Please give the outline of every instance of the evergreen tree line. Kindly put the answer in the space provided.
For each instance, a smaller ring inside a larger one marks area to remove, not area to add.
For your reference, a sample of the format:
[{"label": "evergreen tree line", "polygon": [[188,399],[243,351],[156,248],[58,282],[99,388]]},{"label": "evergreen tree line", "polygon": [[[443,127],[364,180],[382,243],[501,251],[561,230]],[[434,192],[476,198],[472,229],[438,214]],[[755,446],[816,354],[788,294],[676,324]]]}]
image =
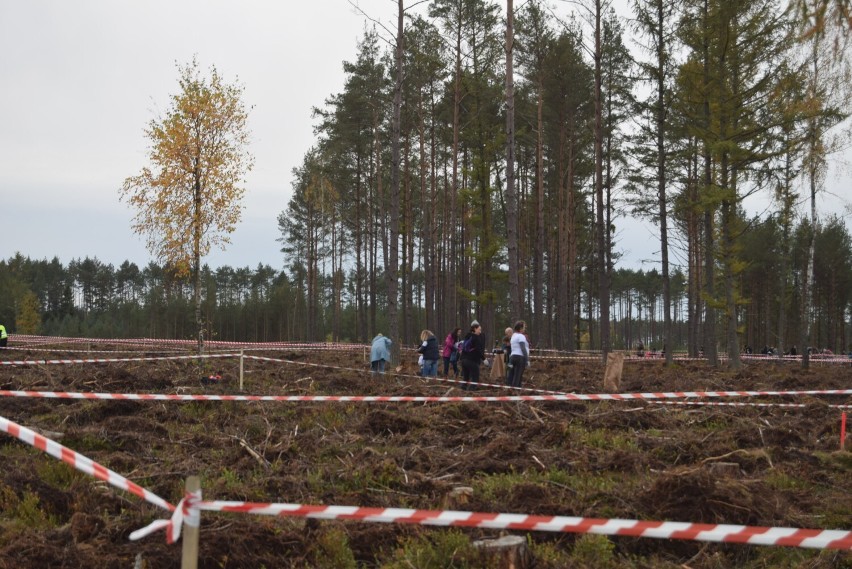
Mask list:
[{"label": "evergreen tree line", "polygon": [[[384,307],[399,307],[400,330],[409,338],[422,326],[442,333],[475,317],[494,335],[517,317],[525,318],[539,345],[564,349],[624,347],[639,341],[705,353],[715,362],[719,347],[737,364],[742,346],[821,344],[837,349],[844,345],[850,290],[843,285],[849,236],[839,219],[818,220],[813,206],[850,103],[842,95],[849,65],[831,49],[839,43],[827,28],[803,36],[802,23],[773,0],[634,0],[629,22],[598,0],[580,2],[575,17],[559,18],[545,2],[530,0],[513,13],[514,33],[506,43],[504,31],[510,29],[497,4],[483,0],[433,0],[421,14],[408,14],[396,37],[384,37],[389,30],[365,30],[354,61],[344,62],[345,86],[315,109],[317,141],[294,171],[293,197],[278,219],[288,275],[306,298],[306,334],[316,338],[327,321],[332,331],[344,330],[344,316],[359,339],[381,329]],[[615,239],[620,216],[638,216],[657,227],[661,254],[660,272],[616,271]],[[517,65],[513,100],[514,140],[507,140],[508,88],[503,87],[510,49]],[[749,220],[742,200],[762,194],[769,214]],[[386,267],[394,267],[395,304],[384,299]],[[511,309],[513,276],[523,292],[521,305]],[[625,43],[628,32],[638,41],[640,57],[635,60]],[[639,273],[653,292],[624,283]],[[511,250],[511,229],[518,235],[517,251]],[[647,328],[624,322],[647,318]],[[812,215],[799,210],[810,198]],[[395,113],[398,94],[402,98],[398,123]],[[508,274],[514,259],[518,275]]]},{"label": "evergreen tree line", "polygon": [[[13,333],[73,337],[190,339],[196,334],[192,278],[152,263],[143,268],[125,260],[118,268],[90,258],[72,260],[66,267],[58,260],[33,260],[20,254],[0,262],[0,290],[4,291],[0,320]],[[340,306],[335,298],[335,275],[325,273],[316,287],[318,292],[317,320],[308,328],[307,274],[304,270],[278,271],[268,266],[211,269],[207,264],[202,268],[203,310],[210,340],[261,342],[284,341],[368,341],[375,332],[387,330],[387,315],[378,312],[375,327],[366,336],[358,333],[355,305],[354,268],[339,277],[345,284]],[[744,346],[790,348],[778,345],[778,298],[785,298],[787,313],[795,316],[787,321],[787,338],[798,328],[799,284],[807,258],[809,229],[805,220],[793,230],[792,258],[782,263],[782,228],[775,218],[744,223],[742,289],[750,301],[741,305]],[[852,238],[840,218],[833,217],[817,231],[814,284],[815,296],[813,316],[814,346],[841,351],[848,345],[852,296]],[[659,272],[619,268],[612,275],[612,320],[613,346],[617,349],[634,349],[640,342],[648,349],[662,350],[665,342],[662,332],[662,280]],[[581,273],[580,323],[575,346],[585,349],[594,348],[599,322],[594,296],[589,294],[592,276],[588,268]],[[674,338],[675,351],[685,348],[689,336],[687,276],[677,269],[672,278]],[[426,325],[424,272],[418,268],[412,273],[415,307],[400,342],[413,345]],[[793,277],[787,290],[780,289],[781,271],[791,266]],[[533,329],[531,335],[537,347],[549,346]],[[376,301],[381,304],[387,292],[380,284]]]}]

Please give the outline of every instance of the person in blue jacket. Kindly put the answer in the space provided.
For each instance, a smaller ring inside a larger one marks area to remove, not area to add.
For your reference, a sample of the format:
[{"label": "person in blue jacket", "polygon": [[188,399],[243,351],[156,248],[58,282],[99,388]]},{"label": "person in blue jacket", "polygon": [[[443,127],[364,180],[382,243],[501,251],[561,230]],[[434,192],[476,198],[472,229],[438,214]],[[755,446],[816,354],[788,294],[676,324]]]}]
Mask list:
[{"label": "person in blue jacket", "polygon": [[373,375],[384,374],[386,362],[390,361],[390,348],[392,341],[380,333],[372,340],[371,351],[371,370]]}]

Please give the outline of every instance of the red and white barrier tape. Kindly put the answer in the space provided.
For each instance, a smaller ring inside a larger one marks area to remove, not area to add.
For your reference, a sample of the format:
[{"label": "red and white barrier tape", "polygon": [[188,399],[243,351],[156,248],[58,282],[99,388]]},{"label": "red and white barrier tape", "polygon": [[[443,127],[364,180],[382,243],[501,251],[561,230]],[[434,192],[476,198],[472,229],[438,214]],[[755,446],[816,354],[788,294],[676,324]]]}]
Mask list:
[{"label": "red and white barrier tape", "polygon": [[645,400],[723,397],[780,396],[815,395],[851,395],[852,390],[795,391],[764,392],[684,392],[650,393],[594,394],[577,394],[573,393],[545,395],[483,396],[384,396],[330,395],[297,395],[263,396],[257,395],[159,394],[119,394],[113,393],[0,390],[0,397],[74,399],[97,400],[175,401],[265,401],[288,402],[464,402],[561,401]]},{"label": "red and white barrier tape", "polygon": [[15,366],[65,364],[108,363],[150,361],[179,360],[188,360],[218,358],[226,358],[239,357],[239,354],[229,353],[231,354],[213,354],[174,356],[147,357],[139,358],[116,358],[94,359],[67,359],[45,360],[28,360],[0,361],[0,365],[6,365]]},{"label": "red and white barrier tape", "polygon": [[[103,338],[42,336],[15,334],[9,334],[10,340],[20,344],[85,343],[99,343],[128,344],[148,346],[152,345],[176,345],[190,347],[197,345],[197,340],[193,339],[120,338]],[[204,345],[253,349],[314,349],[337,350],[369,349],[370,345],[361,343],[329,342],[246,342],[215,340],[207,340]],[[602,352],[598,350],[564,350],[540,348],[532,348],[531,353],[545,353],[564,354],[560,356],[539,356],[539,359],[565,359],[602,360]],[[740,359],[758,361],[801,361],[802,355],[791,356],[776,354],[740,354]],[[817,353],[810,356],[811,361],[824,362],[852,363],[852,357],[842,354],[825,354]],[[650,352],[642,356],[636,356],[632,350],[624,350],[628,361],[659,360],[664,358],[664,354]],[[680,361],[706,361],[705,357],[690,357],[684,352],[675,352],[674,359]],[[727,354],[721,353],[717,358],[723,361],[727,359]],[[404,345],[402,348],[408,351],[415,349]]]},{"label": "red and white barrier tape", "polygon": [[[100,343],[146,345],[175,345],[192,347],[197,345],[197,340],[177,339],[129,338],[88,338],[17,335],[10,335],[10,340],[19,343]],[[363,344],[350,343],[306,342],[246,342],[211,340],[205,340],[205,346],[238,347],[242,347],[262,349],[267,348],[282,348],[286,349],[307,348],[356,349],[369,348],[370,346]]]},{"label": "red and white barrier tape", "polygon": [[[409,509],[236,502],[224,501],[199,501],[187,499],[189,508],[207,511],[234,512],[262,515],[312,518],[330,520],[358,520],[368,522],[395,523],[457,527],[572,533],[584,533],[666,539],[675,539],[714,542],[797,547],[804,548],[846,550],[852,549],[852,531],[827,530],[677,522],[644,521],[623,519],[604,519],[558,516],[540,516],[517,514],[421,510]],[[178,524],[180,520],[173,517],[171,523]]]},{"label": "red and white barrier tape", "polygon": [[[22,347],[6,346],[5,350],[9,351],[34,352],[52,352],[75,353],[102,354],[120,354],[124,353],[131,354],[137,354],[141,351],[128,349],[122,350],[80,350],[61,348],[35,347]],[[187,350],[172,348],[147,348],[145,352],[185,353]]]},{"label": "red and white barrier tape", "polygon": [[[760,403],[738,402],[719,402],[697,401],[655,401],[654,404],[698,406],[728,406],[751,407],[768,407],[791,408],[804,408],[809,406],[807,404],[785,403]],[[827,405],[831,408],[843,409],[852,408],[852,405]]]},{"label": "red and white barrier tape", "polygon": [[147,536],[161,529],[165,530],[167,543],[171,544],[177,541],[180,537],[184,522],[187,526],[194,527],[200,527],[200,510],[194,505],[201,501],[202,496],[201,489],[193,492],[187,492],[184,497],[178,504],[169,520],[156,520],[147,526],[133,532],[129,536],[129,540],[137,540]]},{"label": "red and white barrier tape", "polygon": [[89,475],[106,482],[113,486],[142,498],[148,502],[166,510],[173,511],[174,506],[162,498],[130,481],[117,473],[66,447],[31,430],[5,418],[0,417],[0,430],[60,460]]}]

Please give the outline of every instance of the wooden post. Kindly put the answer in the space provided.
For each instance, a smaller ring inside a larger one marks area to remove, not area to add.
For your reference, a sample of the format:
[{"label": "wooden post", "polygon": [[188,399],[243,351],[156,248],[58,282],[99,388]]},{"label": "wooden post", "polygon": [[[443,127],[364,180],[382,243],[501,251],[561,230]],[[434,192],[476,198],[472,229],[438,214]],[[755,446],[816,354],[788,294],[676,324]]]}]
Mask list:
[{"label": "wooden post", "polygon": [[239,378],[239,387],[240,391],[243,391],[244,377],[244,350],[241,350],[240,355]]},{"label": "wooden post", "polygon": [[610,393],[617,393],[620,389],[620,383],[623,371],[624,354],[620,352],[610,352],[607,357],[604,379],[604,390]]},{"label": "wooden post", "polygon": [[[199,536],[200,530],[200,511],[196,511],[196,517],[193,524],[192,514],[185,517],[182,532],[182,558],[181,569],[197,569],[198,563]],[[200,480],[198,476],[189,476],[186,480],[185,490],[188,494],[200,491]]]}]

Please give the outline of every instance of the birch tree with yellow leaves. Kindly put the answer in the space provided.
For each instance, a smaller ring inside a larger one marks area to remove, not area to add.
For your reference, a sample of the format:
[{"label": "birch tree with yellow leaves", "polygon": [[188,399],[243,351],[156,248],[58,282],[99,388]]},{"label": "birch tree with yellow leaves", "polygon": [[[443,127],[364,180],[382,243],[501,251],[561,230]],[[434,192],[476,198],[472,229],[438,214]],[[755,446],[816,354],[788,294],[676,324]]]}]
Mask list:
[{"label": "birch tree with yellow leaves", "polygon": [[132,226],[134,232],[145,237],[147,248],[161,263],[175,268],[180,274],[192,277],[199,353],[203,352],[205,335],[201,309],[201,260],[214,246],[224,250],[242,214],[241,200],[245,192],[245,176],[253,167],[253,158],[248,149],[250,134],[247,126],[248,110],[242,101],[243,86],[225,82],[213,66],[206,77],[194,57],[191,63],[178,67],[180,92],[171,96],[170,106],[163,116],[151,120],[144,132],[150,143],[148,154],[149,163],[138,175],[127,178],[120,189],[121,197],[136,210]]}]

